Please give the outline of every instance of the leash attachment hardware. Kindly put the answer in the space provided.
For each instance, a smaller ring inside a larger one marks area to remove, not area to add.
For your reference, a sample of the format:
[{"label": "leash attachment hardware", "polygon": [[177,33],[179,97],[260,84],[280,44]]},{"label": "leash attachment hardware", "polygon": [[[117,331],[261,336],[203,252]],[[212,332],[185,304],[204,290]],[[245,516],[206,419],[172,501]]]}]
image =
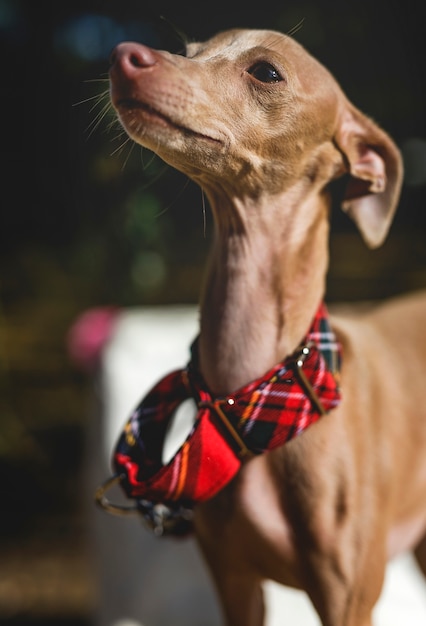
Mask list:
[{"label": "leash attachment hardware", "polygon": [[95,501],[98,506],[109,513],[120,516],[135,515],[141,515],[146,526],[158,537],[165,535],[183,536],[191,532],[193,515],[193,510],[180,504],[170,506],[163,503],[154,503],[145,499],[136,499],[134,504],[129,506],[125,506],[112,503],[106,496],[105,493],[116,485],[121,483],[124,477],[120,474],[115,474],[103,483],[95,492]]},{"label": "leash attachment hardware", "polygon": [[146,526],[152,531],[155,536],[159,537],[167,535],[180,536],[184,536],[190,534],[192,530],[193,510],[182,505],[169,506],[163,503],[154,503],[148,500],[142,499],[137,501],[137,510],[142,516]]},{"label": "leash attachment hardware", "polygon": [[112,503],[106,496],[106,492],[116,485],[121,483],[124,477],[120,474],[115,474],[98,487],[95,493],[95,501],[98,506],[109,513],[120,516],[131,515],[138,513],[138,509],[136,505],[130,506],[125,506]]}]

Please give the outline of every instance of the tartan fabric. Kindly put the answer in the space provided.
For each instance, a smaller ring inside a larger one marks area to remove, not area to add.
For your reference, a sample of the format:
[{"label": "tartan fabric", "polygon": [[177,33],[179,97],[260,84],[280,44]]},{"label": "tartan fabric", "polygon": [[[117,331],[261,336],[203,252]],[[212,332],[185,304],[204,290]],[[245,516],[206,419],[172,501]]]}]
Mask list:
[{"label": "tartan fabric", "polygon": [[[173,506],[179,503],[189,507],[212,497],[226,485],[238,472],[244,456],[269,451],[299,435],[322,415],[337,406],[341,399],[337,380],[340,363],[340,347],[329,324],[327,309],[322,302],[300,350],[275,366],[259,379],[251,382],[227,397],[212,397],[200,373],[197,362],[197,341],[193,345],[192,356],[187,368],[171,372],[155,385],[131,415],[117,443],[113,458],[116,471],[121,477],[121,484],[127,496],[140,502],[163,503]],[[193,398],[199,408],[191,433],[171,460],[163,466],[161,459],[167,429],[178,406],[187,398]]]}]

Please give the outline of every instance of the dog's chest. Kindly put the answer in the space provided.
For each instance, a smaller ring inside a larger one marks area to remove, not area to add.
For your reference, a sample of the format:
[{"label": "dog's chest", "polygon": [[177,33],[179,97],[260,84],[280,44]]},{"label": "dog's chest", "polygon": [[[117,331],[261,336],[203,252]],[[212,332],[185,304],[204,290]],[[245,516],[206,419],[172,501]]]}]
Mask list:
[{"label": "dog's chest", "polygon": [[294,566],[297,558],[294,542],[292,528],[286,516],[280,491],[274,480],[267,462],[266,455],[262,455],[251,460],[240,472],[234,495],[234,511],[238,511],[238,517],[242,516],[241,524],[246,526],[260,538],[265,561],[270,563],[269,547],[275,558],[280,558],[282,569],[282,560]]}]

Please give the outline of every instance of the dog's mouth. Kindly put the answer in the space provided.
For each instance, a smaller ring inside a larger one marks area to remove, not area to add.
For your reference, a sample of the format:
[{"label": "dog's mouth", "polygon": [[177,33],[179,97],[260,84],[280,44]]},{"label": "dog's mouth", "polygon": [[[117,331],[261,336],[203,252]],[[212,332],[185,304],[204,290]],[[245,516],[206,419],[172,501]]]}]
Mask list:
[{"label": "dog's mouth", "polygon": [[176,130],[186,135],[191,136],[216,143],[222,143],[221,140],[197,131],[191,129],[175,122],[169,117],[150,105],[134,98],[121,98],[115,103],[115,107],[118,113],[122,116],[139,111],[146,117],[156,123],[168,128]]}]

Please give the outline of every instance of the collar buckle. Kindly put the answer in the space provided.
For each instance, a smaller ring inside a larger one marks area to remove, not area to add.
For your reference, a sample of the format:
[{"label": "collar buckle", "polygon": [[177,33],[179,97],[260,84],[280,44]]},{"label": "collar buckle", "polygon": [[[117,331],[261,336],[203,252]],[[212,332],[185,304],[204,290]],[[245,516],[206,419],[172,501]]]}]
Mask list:
[{"label": "collar buckle", "polygon": [[239,449],[238,454],[239,458],[250,458],[254,456],[254,454],[246,445],[241,437],[233,426],[220,405],[234,404],[235,400],[231,397],[223,400],[218,399],[214,401],[201,401],[198,405],[199,408],[206,408],[211,410],[218,416]]},{"label": "collar buckle", "polygon": [[292,363],[295,375],[298,379],[299,384],[301,385],[309,398],[321,415],[325,415],[327,412],[324,407],[317,394],[313,388],[303,369],[304,363],[309,356],[312,349],[315,345],[313,341],[309,341],[298,349],[294,354],[292,358]]}]

